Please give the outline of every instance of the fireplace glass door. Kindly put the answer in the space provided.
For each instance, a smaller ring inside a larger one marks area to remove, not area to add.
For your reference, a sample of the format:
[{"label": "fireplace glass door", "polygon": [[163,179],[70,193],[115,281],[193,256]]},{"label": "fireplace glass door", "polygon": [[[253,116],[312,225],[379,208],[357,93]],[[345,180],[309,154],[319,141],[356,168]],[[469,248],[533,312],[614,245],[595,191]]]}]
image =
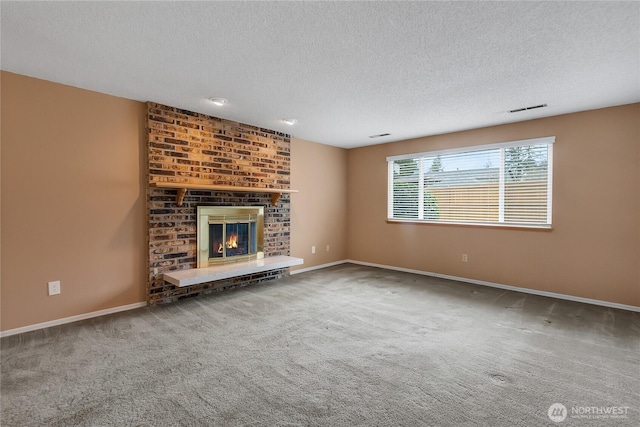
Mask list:
[{"label": "fireplace glass door", "polygon": [[223,219],[210,218],[209,221],[209,258],[232,257],[245,255],[257,252],[257,219],[255,215],[238,220],[240,222],[228,222]]},{"label": "fireplace glass door", "polygon": [[262,258],[263,222],[263,207],[198,207],[198,267],[204,267],[219,264]]}]

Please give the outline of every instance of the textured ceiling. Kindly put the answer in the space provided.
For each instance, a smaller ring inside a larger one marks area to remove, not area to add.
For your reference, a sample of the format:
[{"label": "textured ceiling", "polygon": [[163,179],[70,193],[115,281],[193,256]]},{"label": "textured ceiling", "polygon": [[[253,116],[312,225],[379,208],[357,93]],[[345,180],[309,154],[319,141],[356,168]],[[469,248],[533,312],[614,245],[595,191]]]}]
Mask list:
[{"label": "textured ceiling", "polygon": [[[140,101],[151,101],[281,131],[316,142],[348,148],[486,126],[640,101],[640,2],[116,2],[1,2],[1,69],[8,71]],[[549,107],[512,114],[508,110],[545,103]],[[210,97],[225,97],[230,103],[219,108],[206,101]],[[295,126],[283,125],[281,118],[297,118]],[[371,139],[370,135],[390,133],[387,137]]]}]

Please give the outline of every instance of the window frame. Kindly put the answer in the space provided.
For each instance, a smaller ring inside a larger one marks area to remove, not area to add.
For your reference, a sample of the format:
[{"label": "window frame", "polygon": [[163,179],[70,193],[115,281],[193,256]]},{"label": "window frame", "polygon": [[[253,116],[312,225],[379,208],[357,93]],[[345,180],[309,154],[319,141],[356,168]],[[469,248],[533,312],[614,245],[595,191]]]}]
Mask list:
[{"label": "window frame", "polygon": [[[424,223],[429,224],[513,228],[552,230],[553,170],[553,147],[555,143],[555,136],[544,137],[496,143],[439,150],[428,151],[408,154],[390,156],[386,158],[388,167],[387,210],[387,222],[396,223]],[[424,158],[455,154],[461,154],[496,149],[500,149],[499,200],[499,207],[498,222],[454,221],[427,219],[393,218],[394,204],[394,162],[401,160],[416,160],[420,164],[418,180],[419,189],[418,198],[419,212],[424,212],[424,167],[422,166]],[[547,145],[547,180],[546,223],[532,223],[504,222],[505,181],[504,160],[505,149],[510,148],[537,145]]]}]

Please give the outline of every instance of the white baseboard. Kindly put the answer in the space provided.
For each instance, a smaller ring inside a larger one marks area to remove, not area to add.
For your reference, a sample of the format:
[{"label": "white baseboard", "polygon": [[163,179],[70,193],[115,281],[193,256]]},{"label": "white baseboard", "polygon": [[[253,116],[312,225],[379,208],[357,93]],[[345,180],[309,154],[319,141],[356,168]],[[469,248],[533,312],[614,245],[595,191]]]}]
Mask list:
[{"label": "white baseboard", "polygon": [[512,286],[472,279],[417,270],[398,267],[365,262],[347,259],[346,262],[361,265],[374,267],[417,274],[463,282],[502,289],[536,295],[578,302],[631,311],[640,312],[640,307],[580,297],[550,292]]},{"label": "white baseboard", "polygon": [[[640,307],[580,297],[550,292],[512,286],[472,279],[424,271],[393,266],[353,260],[347,259],[338,261],[301,269],[289,272],[293,275],[347,263],[398,271],[452,280],[507,290],[589,304],[625,310],[636,312],[640,312]],[[146,302],[136,303],[97,311],[27,326],[8,330],[0,332],[0,338],[73,322],[115,313],[130,310],[147,306]]]},{"label": "white baseboard", "polygon": [[78,315],[41,323],[21,327],[0,332],[0,338],[13,335],[51,327],[96,317],[134,309],[147,306],[147,301],[116,307]]},{"label": "white baseboard", "polygon": [[295,271],[290,271],[290,275],[293,275],[306,272],[315,270],[329,267],[350,262],[347,260],[342,260],[334,262],[319,265],[301,269],[293,270]]}]

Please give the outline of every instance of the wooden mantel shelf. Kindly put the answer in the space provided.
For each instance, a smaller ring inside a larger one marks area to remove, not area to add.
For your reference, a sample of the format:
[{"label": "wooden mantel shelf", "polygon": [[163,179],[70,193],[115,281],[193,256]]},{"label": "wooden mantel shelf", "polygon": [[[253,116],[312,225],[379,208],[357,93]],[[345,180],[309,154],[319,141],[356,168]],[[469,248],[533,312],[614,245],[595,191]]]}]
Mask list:
[{"label": "wooden mantel shelf", "polygon": [[281,194],[286,193],[297,193],[299,190],[266,188],[256,187],[235,186],[227,185],[217,185],[197,184],[185,183],[163,182],[150,182],[149,187],[178,189],[177,198],[177,206],[182,206],[184,197],[187,190],[200,190],[219,191],[242,192],[270,193],[271,195],[272,206],[276,206]]}]

